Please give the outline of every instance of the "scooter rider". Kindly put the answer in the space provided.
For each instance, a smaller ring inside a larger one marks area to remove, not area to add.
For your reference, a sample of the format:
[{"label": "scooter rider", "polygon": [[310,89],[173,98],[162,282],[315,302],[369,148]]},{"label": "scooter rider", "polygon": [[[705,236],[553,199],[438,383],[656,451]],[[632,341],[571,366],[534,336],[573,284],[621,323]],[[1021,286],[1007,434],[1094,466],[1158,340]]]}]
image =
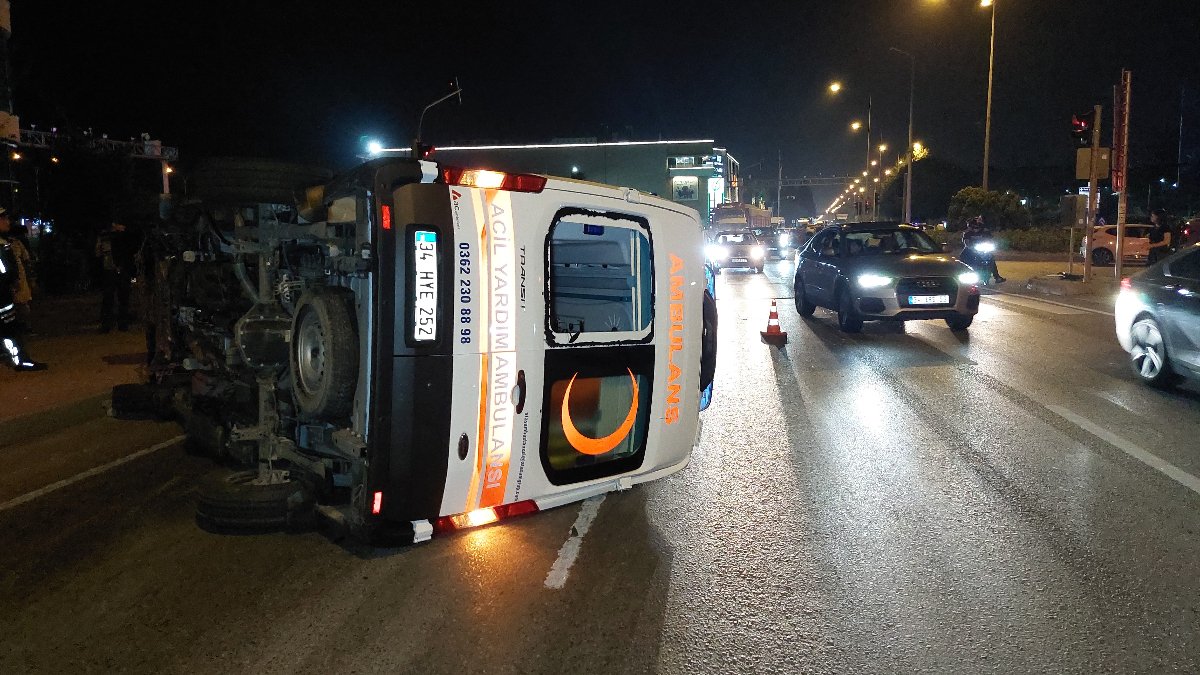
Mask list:
[{"label": "scooter rider", "polygon": [[967,228],[962,237],[964,261],[973,266],[980,265],[985,265],[992,278],[998,283],[1002,283],[1007,280],[999,274],[993,255],[981,256],[974,248],[975,244],[985,241],[990,241],[994,238],[991,232],[984,223],[983,217],[980,215],[968,221]]}]

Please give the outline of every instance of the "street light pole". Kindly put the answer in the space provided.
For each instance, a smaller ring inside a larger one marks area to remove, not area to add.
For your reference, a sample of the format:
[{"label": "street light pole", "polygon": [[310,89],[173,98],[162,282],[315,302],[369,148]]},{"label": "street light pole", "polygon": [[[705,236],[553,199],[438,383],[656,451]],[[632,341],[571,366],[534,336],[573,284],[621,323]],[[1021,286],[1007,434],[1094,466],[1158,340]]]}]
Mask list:
[{"label": "street light pole", "polygon": [[914,113],[915,83],[915,57],[910,53],[891,46],[891,50],[908,57],[910,61],[910,88],[908,126],[908,133],[906,157],[906,170],[904,190],[904,220],[908,223],[912,223],[912,209],[911,205],[912,195],[912,180],[914,167],[913,156],[913,135]]},{"label": "street light pole", "polygon": [[994,61],[996,29],[996,0],[981,0],[981,6],[991,7],[991,29],[989,53],[988,87],[985,120],[985,134],[982,177],[982,189],[987,192],[989,183],[990,141],[993,91]]}]

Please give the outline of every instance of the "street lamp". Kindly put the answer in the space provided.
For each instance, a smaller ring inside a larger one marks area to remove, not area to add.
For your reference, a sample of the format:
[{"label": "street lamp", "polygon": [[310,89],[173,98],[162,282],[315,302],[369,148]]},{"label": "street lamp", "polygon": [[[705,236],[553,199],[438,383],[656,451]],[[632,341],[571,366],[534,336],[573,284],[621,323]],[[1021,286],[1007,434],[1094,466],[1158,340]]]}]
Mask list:
[{"label": "street lamp", "polygon": [[[915,58],[911,53],[891,46],[890,50],[910,58],[910,86],[907,147],[908,170],[905,177],[904,194],[904,221],[912,223],[912,209],[911,205],[912,195],[912,184],[913,162],[911,161],[914,150],[913,132],[914,116],[915,81]],[[992,0],[983,0],[989,2]]]},{"label": "street lamp", "polygon": [[982,180],[981,186],[984,191],[988,191],[989,175],[991,118],[992,112],[994,64],[996,28],[996,6],[994,0],[981,0],[980,6],[984,8],[991,7],[991,27],[989,53],[988,86],[985,120],[985,133]]},{"label": "street lamp", "polygon": [[842,86],[840,82],[834,81],[829,86],[829,91],[835,94],[841,91]]},{"label": "street lamp", "polygon": [[859,131],[863,126],[861,122],[856,120],[850,124],[850,128],[854,131]]}]

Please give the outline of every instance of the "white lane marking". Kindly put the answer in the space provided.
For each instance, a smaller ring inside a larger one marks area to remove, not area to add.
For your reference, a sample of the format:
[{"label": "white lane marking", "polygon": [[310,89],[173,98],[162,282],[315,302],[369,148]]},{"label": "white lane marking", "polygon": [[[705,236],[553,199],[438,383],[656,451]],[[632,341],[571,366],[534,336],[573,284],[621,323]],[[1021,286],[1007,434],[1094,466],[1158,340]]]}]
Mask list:
[{"label": "white lane marking", "polygon": [[1020,306],[1053,314],[1064,315],[1080,315],[1085,313],[1077,308],[1065,307],[1061,305],[1012,295],[1003,296],[995,295],[984,296],[991,301]]},{"label": "white lane marking", "polygon": [[602,494],[588,499],[583,502],[578,515],[572,527],[571,534],[559,550],[558,556],[551,568],[544,582],[545,588],[560,589],[564,587],[570,570],[576,559],[580,550],[583,539],[597,515],[606,495]]},{"label": "white lane marking", "polygon": [[1200,479],[1139,446],[1064,408],[1047,404],[1046,408],[1093,435],[1120,449],[1128,455],[1156,470],[1196,493],[1200,495]]},{"label": "white lane marking", "polygon": [[[1045,299],[1031,300],[1033,302],[1038,302],[1062,307],[1105,316],[1113,316],[1113,313],[1101,310]],[[999,290],[994,290],[995,295],[986,295],[985,297],[993,298],[1003,302],[1005,298],[995,298],[996,295],[1002,295],[1008,298],[1012,298],[1025,297],[1021,295]]]},{"label": "white lane marking", "polygon": [[179,435],[171,439],[120,458],[103,465],[95,467],[71,477],[64,479],[0,504],[0,512],[6,511],[34,500],[65,487],[94,476],[131,461],[171,446],[185,439],[187,435]]}]

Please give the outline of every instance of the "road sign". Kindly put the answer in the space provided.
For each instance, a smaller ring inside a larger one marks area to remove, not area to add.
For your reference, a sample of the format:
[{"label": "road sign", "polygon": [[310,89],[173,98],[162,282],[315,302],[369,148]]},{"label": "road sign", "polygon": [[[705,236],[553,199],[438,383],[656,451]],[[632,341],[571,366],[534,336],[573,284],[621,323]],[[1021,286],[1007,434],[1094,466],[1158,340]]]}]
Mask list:
[{"label": "road sign", "polygon": [[[1092,148],[1077,148],[1076,169],[1076,179],[1081,180],[1089,180],[1092,174],[1091,160],[1092,152]],[[1110,174],[1110,150],[1107,148],[1097,148],[1097,157],[1098,155],[1096,175]]]}]

